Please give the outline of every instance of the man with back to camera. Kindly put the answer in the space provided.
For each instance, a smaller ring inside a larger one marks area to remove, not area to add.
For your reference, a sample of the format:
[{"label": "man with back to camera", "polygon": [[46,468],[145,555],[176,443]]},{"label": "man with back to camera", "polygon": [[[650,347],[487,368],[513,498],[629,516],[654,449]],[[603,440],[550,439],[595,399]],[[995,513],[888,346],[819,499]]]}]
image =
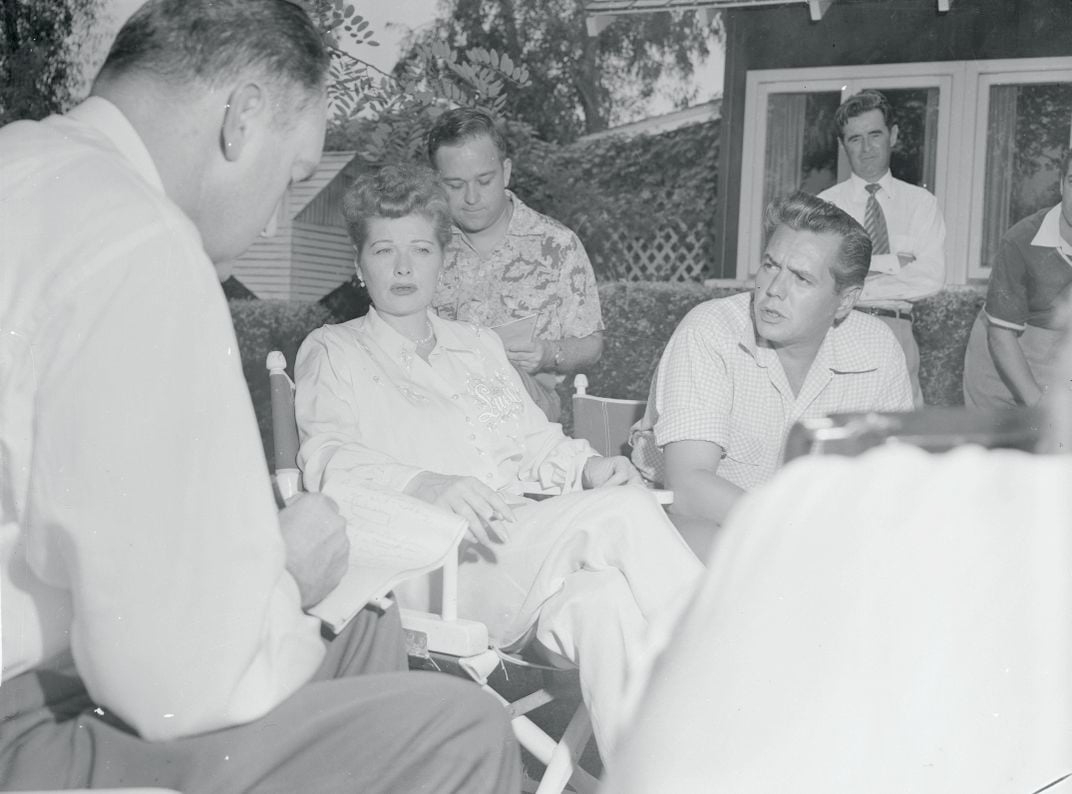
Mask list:
[{"label": "man with back to camera", "polygon": [[[751,292],[703,302],[688,313],[668,341],[653,379],[645,415],[632,431],[633,461],[647,480],[674,490],[671,516],[678,522],[700,522],[709,528],[721,524],[743,494],[771,477],[781,462],[787,432],[797,420],[840,412],[909,410],[912,406],[911,387],[900,347],[887,328],[876,319],[852,310],[867,273],[871,247],[866,231],[841,209],[800,191],[771,203],[767,210],[766,227],[771,234]],[[700,547],[711,539],[709,532],[701,535]]]},{"label": "man with back to camera", "polygon": [[904,349],[916,407],[924,405],[919,381],[919,349],[912,332],[912,303],[940,291],[945,279],[945,224],[935,196],[925,189],[893,177],[889,167],[891,152],[898,140],[898,129],[889,101],[880,91],[864,90],[844,101],[834,115],[839,137],[852,171],[850,178],[820,193],[819,197],[843,209],[866,228],[873,244],[870,271],[855,309],[878,317],[889,326]]},{"label": "man with back to camera", "polygon": [[1068,294],[1057,312],[1064,329],[1054,352],[1054,386],[1043,398],[1040,453],[969,445],[938,455],[905,443],[881,444],[858,457],[811,455],[798,458],[743,501],[729,521],[693,601],[678,623],[662,626],[644,654],[656,659],[629,731],[620,740],[601,791],[617,794],[675,794],[688,791],[731,791],[737,794],[841,791],[1000,794],[1011,791],[1056,794],[1072,793],[1072,543],[1072,332]]},{"label": "man with back to camera", "polygon": [[593,269],[578,235],[556,221],[529,208],[508,189],[512,166],[501,124],[486,110],[466,107],[447,111],[437,118],[427,136],[428,157],[445,183],[455,229],[433,305],[440,316],[494,327],[536,316],[533,337],[519,340],[506,331],[503,335],[508,357],[521,376],[530,395],[551,421],[558,421],[562,406],[555,388],[562,375],[594,364],[602,354],[603,325]]},{"label": "man with back to camera", "polygon": [[300,7],[285,0],[150,0],[122,27],[87,100],[66,115],[0,129],[0,180],[5,200],[0,229],[8,253],[0,277],[0,543],[4,670],[0,698],[0,788],[166,786],[185,791],[503,791],[518,786],[518,758],[501,707],[461,681],[407,672],[397,609],[378,617],[368,609],[335,639],[325,641],[318,621],[302,613],[335,586],[347,565],[348,546],[341,518],[329,498],[307,494],[277,513],[226,302],[212,263],[234,258],[254,239],[291,183],[309,177],[320,159],[325,127],[328,57],[316,28]]}]

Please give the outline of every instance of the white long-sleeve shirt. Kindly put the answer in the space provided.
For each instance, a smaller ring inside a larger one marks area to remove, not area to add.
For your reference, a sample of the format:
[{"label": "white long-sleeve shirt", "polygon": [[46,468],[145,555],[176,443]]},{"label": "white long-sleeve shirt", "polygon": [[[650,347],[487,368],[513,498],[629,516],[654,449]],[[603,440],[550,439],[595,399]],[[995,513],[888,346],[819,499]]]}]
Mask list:
[{"label": "white long-sleeve shirt", "polygon": [[428,315],[438,341],[427,362],[416,355],[414,342],[400,335],[372,309],[365,317],[315,330],[304,342],[296,358],[296,411],[302,443],[299,458],[307,489],[320,490],[328,478],[341,485],[348,483],[398,492],[420,471],[478,477],[495,490],[517,491],[522,483],[538,484],[541,489],[560,492],[579,489],[584,462],[596,453],[585,441],[566,438],[558,424],[550,423],[527,394],[516,372],[509,363],[498,335],[487,329]]},{"label": "white long-sleeve shirt", "polygon": [[65,116],[12,124],[0,131],[0,237],[5,251],[0,273],[0,566],[4,681],[31,669],[75,664],[91,696],[150,740],[163,740],[247,722],[264,714],[310,678],[324,654],[317,621],[302,614],[297,585],[288,573],[265,461],[226,302],[197,230],[165,194],[152,159],[135,131],[115,105],[93,97]]},{"label": "white long-sleeve shirt", "polygon": [[[872,256],[869,274],[859,301],[859,306],[878,306],[908,310],[913,302],[938,292],[945,282],[945,224],[935,196],[925,189],[895,178],[889,171],[878,181],[880,188],[875,194],[885,216],[891,253]],[[850,178],[820,193],[819,198],[834,204],[864,225],[867,201],[866,181],[853,173]],[[910,254],[916,258],[902,267],[897,253]]]}]

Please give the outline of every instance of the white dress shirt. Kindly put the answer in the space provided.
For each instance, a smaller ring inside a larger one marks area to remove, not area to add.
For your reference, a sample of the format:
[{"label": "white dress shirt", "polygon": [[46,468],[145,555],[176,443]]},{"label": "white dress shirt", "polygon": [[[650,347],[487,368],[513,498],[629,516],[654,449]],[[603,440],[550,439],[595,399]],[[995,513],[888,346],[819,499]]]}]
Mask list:
[{"label": "white dress shirt", "polygon": [[[908,310],[913,302],[938,292],[945,282],[945,224],[935,196],[925,189],[895,178],[889,171],[878,181],[880,188],[875,194],[885,216],[891,253],[872,256],[869,274],[859,301],[860,306],[878,306]],[[853,173],[850,178],[820,193],[819,198],[835,204],[864,226],[868,196],[865,180]],[[914,255],[914,260],[901,267],[898,253]]]},{"label": "white dress shirt", "polygon": [[0,575],[2,590],[3,678],[74,661],[91,696],[150,740],[163,740],[247,722],[264,714],[312,677],[324,653],[317,621],[302,614],[297,586],[284,567],[284,549],[264,457],[226,301],[196,229],[166,195],[149,153],[119,109],[101,98],[91,98],[65,116],[12,124],[0,131],[1,236],[6,254],[0,273]]}]

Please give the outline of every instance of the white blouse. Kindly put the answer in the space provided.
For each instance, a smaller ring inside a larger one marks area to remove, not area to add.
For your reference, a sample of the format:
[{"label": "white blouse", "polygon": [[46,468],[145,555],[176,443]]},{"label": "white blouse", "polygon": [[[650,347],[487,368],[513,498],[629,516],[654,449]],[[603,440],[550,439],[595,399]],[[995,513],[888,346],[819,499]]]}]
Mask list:
[{"label": "white blouse", "polygon": [[299,457],[307,490],[321,490],[327,479],[400,492],[419,471],[479,477],[495,490],[517,492],[534,488],[561,493],[579,489],[584,462],[596,454],[586,441],[566,438],[558,424],[550,423],[526,392],[496,333],[479,326],[446,320],[427,314],[438,341],[427,362],[416,354],[414,341],[400,335],[371,308],[367,316],[338,325],[325,326],[308,335],[296,359],[296,413],[302,442]]}]

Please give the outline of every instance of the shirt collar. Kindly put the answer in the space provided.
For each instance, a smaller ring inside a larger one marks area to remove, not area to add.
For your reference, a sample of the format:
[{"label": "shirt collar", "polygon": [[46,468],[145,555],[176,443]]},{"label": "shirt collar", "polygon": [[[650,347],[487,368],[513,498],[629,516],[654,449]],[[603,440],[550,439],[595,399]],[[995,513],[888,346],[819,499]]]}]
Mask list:
[{"label": "shirt collar", "polygon": [[[537,226],[539,219],[538,214],[524,203],[511,190],[506,190],[506,195],[513,206],[504,239],[536,233],[541,233]],[[457,225],[452,223],[452,233],[455,243],[466,239],[463,231]]]},{"label": "shirt collar", "polygon": [[875,350],[861,341],[854,327],[865,317],[851,309],[849,315],[829,330],[827,334],[817,360],[824,356],[824,350],[827,351],[823,361],[830,370],[836,373],[855,373],[872,371],[878,368],[878,363],[875,357]]},{"label": "shirt collar", "polygon": [[[859,320],[851,311],[849,316],[828,330],[812,364],[810,369],[824,368],[836,373],[854,373],[872,371],[878,368],[871,349],[860,342],[851,326]],[[775,349],[759,346],[756,339],[754,323],[749,303],[749,323],[753,332],[740,341],[740,346],[752,356],[758,366],[768,367],[776,354]]]},{"label": "shirt collar", "polygon": [[[396,330],[384,320],[374,307],[370,307],[366,316],[365,328],[368,334],[375,343],[385,350],[394,352],[403,357],[415,355],[416,342]],[[470,346],[464,343],[457,334],[453,323],[441,319],[434,312],[429,311],[427,317],[435,334],[438,348],[459,351],[468,350]]]},{"label": "shirt collar", "polygon": [[154,162],[147,148],[135,129],[119,109],[109,101],[99,96],[91,96],[66,114],[68,118],[88,126],[96,130],[113,144],[115,148],[142,178],[164,193],[164,186]]},{"label": "shirt collar", "polygon": [[1034,246],[1056,248],[1068,255],[1072,255],[1072,246],[1060,236],[1060,223],[1061,203],[1049,210],[1044,217],[1038,231],[1030,243]]},{"label": "shirt collar", "polygon": [[[869,183],[865,180],[853,172],[849,179],[853,195],[858,199],[866,199],[868,194],[866,188]],[[891,172],[888,168],[885,173],[877,182],[882,190],[892,196],[895,192],[894,180]]]}]

